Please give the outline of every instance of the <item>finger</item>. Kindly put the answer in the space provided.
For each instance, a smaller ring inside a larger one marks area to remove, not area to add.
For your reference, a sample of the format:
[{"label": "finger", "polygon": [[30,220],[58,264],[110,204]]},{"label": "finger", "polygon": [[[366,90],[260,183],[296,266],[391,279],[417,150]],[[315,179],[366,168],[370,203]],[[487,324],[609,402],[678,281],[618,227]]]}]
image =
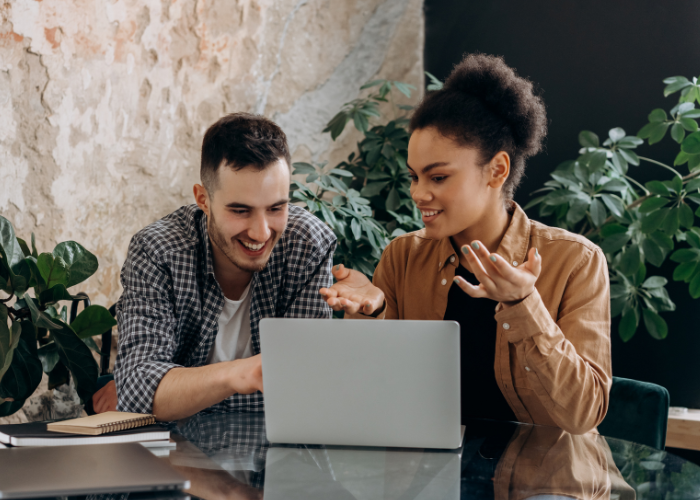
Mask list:
[{"label": "finger", "polygon": [[472,272],[482,285],[486,288],[495,286],[493,279],[489,276],[488,272],[484,269],[483,264],[480,259],[474,252],[477,251],[477,247],[482,248],[477,242],[472,242],[471,248],[466,245],[462,247],[462,250],[465,254],[470,265]]},{"label": "finger", "polygon": [[338,293],[337,290],[332,287],[330,288],[322,288],[319,290],[319,294],[327,300],[328,298],[337,297]]},{"label": "finger", "polygon": [[343,310],[348,313],[353,314],[358,313],[360,309],[360,303],[345,299],[341,299],[342,301]]},{"label": "finger", "polygon": [[462,278],[463,277],[456,276],[453,281],[461,289],[470,296],[474,298],[482,298],[487,297],[486,291],[482,287],[473,285]]},{"label": "finger", "polygon": [[332,268],[332,272],[336,280],[338,281],[342,280],[346,278],[350,275],[350,270],[346,268],[343,264],[338,264]]},{"label": "finger", "polygon": [[537,248],[531,248],[528,253],[528,259],[524,265],[524,267],[536,277],[540,276],[542,265],[542,258],[539,253]]},{"label": "finger", "polygon": [[498,286],[499,285],[506,283],[516,284],[522,280],[522,275],[518,269],[514,267],[499,254],[494,253],[489,255],[488,262],[490,267],[493,272],[490,274]]},{"label": "finger", "polygon": [[93,409],[95,412],[96,413],[102,413],[103,411],[102,404],[101,400],[100,402],[95,402],[93,399]]},{"label": "finger", "polygon": [[337,298],[331,298],[326,300],[327,304],[335,311],[339,311],[344,310],[341,301],[341,299]]}]

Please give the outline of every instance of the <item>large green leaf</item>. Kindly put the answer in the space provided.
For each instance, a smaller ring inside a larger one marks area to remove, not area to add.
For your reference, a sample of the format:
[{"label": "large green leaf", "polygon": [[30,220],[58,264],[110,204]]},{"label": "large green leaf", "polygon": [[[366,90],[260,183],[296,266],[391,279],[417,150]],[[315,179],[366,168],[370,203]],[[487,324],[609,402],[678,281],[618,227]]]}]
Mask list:
[{"label": "large green leaf", "polygon": [[681,145],[681,150],[686,153],[693,155],[700,154],[700,132],[695,132],[688,135],[683,141]]},{"label": "large green leaf", "polygon": [[39,328],[54,329],[61,328],[58,324],[51,320],[51,318],[44,312],[39,309],[34,299],[27,296],[25,302],[30,311],[33,323]]},{"label": "large green leaf", "polygon": [[20,400],[18,401],[8,401],[0,404],[0,417],[8,416],[13,414],[20,410],[23,406],[26,400]]},{"label": "large green leaf", "polygon": [[50,389],[53,389],[61,385],[69,383],[70,379],[70,373],[67,368],[60,360],[48,374],[49,376],[48,384]]},{"label": "large green leaf", "polygon": [[681,225],[686,228],[692,228],[694,221],[694,216],[693,211],[686,203],[682,203],[679,208],[679,220]]},{"label": "large green leaf", "polygon": [[637,328],[639,320],[638,314],[635,308],[631,308],[623,314],[619,327],[619,332],[621,339],[625,342],[629,341],[633,336]]},{"label": "large green leaf", "polygon": [[88,401],[95,391],[96,383],[99,371],[97,364],[90,350],[71,328],[70,326],[60,321],[61,329],[51,330],[51,337],[55,341],[60,361],[65,364],[75,380],[77,392],[82,402]]},{"label": "large green leaf", "polygon": [[599,140],[598,136],[594,133],[590,131],[582,131],[579,135],[579,142],[581,146],[586,147],[599,147]]},{"label": "large green leaf", "polygon": [[643,314],[644,322],[647,330],[654,339],[661,340],[667,337],[668,332],[668,328],[665,320],[656,313],[648,309],[644,309]]},{"label": "large green leaf", "polygon": [[54,368],[56,364],[59,360],[58,351],[55,342],[50,343],[45,345],[38,349],[38,355],[42,365],[43,371],[47,373],[51,372]]},{"label": "large green leaf", "polygon": [[13,322],[10,328],[7,325],[7,309],[4,305],[0,305],[0,364],[0,381],[5,375],[12,363],[13,359],[15,353],[21,337],[21,325],[17,322]]},{"label": "large green leaf", "polygon": [[639,207],[639,212],[643,214],[649,213],[659,209],[670,203],[669,199],[657,196],[646,199]]},{"label": "large green leaf", "polygon": [[665,258],[665,254],[663,251],[655,242],[648,238],[645,238],[642,243],[642,248],[644,252],[645,259],[656,267],[660,267],[662,265]]},{"label": "large green leaf", "polygon": [[650,181],[645,184],[646,188],[653,194],[661,196],[669,196],[670,194],[668,189],[662,182],[658,181]]},{"label": "large green leaf", "polygon": [[69,288],[84,281],[95,273],[98,268],[98,262],[96,257],[79,244],[73,241],[67,241],[57,245],[53,252],[54,257],[59,257],[63,259],[68,269],[68,282],[65,288]]},{"label": "large green leaf", "polygon": [[0,398],[4,399],[11,398],[15,400],[26,400],[35,390],[41,381],[43,372],[41,363],[36,353],[36,337],[30,322],[24,321],[21,323],[29,323],[30,328],[20,328],[22,332],[10,366],[0,381]]},{"label": "large green leaf", "polygon": [[0,216],[0,257],[4,264],[10,268],[12,268],[24,258],[24,254],[20,245],[15,235],[14,230],[10,222],[4,217]]},{"label": "large green leaf", "polygon": [[42,253],[37,260],[37,265],[47,289],[51,289],[56,285],[60,284],[67,288],[68,287],[69,275],[68,267],[63,258],[57,258],[53,255],[49,253]]},{"label": "large green leaf", "polygon": [[599,199],[594,199],[590,206],[590,210],[591,218],[595,226],[599,227],[605,222],[607,214],[604,206]]},{"label": "large green leaf", "polygon": [[644,233],[652,233],[659,229],[662,225],[669,213],[671,209],[663,208],[643,216],[641,220],[641,228]]},{"label": "large green leaf", "polygon": [[626,276],[631,276],[637,273],[642,263],[640,249],[637,244],[631,244],[622,255],[619,267],[620,271]]}]

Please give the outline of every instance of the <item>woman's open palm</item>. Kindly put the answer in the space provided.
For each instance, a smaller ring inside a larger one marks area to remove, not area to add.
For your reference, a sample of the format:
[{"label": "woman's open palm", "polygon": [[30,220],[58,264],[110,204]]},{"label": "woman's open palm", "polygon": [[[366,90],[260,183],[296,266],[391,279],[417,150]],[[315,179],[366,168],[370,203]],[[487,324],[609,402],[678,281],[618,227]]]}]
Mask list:
[{"label": "woman's open palm", "polygon": [[332,271],[337,283],[329,288],[321,288],[319,292],[332,309],[336,311],[344,310],[349,313],[360,313],[368,315],[381,308],[384,302],[384,293],[377,287],[363,274],[357,271],[346,268],[341,264],[333,267]]}]

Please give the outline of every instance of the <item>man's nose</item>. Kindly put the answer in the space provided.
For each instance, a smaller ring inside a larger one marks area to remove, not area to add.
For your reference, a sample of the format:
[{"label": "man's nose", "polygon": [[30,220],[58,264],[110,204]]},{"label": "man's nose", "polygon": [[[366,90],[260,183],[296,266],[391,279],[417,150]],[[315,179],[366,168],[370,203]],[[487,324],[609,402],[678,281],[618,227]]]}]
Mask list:
[{"label": "man's nose", "polygon": [[271,233],[267,219],[264,215],[254,216],[251,220],[251,224],[248,230],[248,234],[249,238],[258,242],[263,242],[267,241],[271,237]]}]

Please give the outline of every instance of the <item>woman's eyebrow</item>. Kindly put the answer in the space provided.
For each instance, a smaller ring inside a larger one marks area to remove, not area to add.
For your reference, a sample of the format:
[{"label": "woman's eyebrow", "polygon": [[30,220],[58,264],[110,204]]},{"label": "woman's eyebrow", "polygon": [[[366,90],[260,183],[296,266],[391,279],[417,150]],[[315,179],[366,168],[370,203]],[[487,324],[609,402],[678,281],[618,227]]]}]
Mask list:
[{"label": "woman's eyebrow", "polygon": [[[449,162],[435,162],[423,167],[422,171],[420,172],[424,174],[435,168],[442,166],[446,166],[449,165]],[[415,170],[407,164],[407,168],[413,171]]]}]

